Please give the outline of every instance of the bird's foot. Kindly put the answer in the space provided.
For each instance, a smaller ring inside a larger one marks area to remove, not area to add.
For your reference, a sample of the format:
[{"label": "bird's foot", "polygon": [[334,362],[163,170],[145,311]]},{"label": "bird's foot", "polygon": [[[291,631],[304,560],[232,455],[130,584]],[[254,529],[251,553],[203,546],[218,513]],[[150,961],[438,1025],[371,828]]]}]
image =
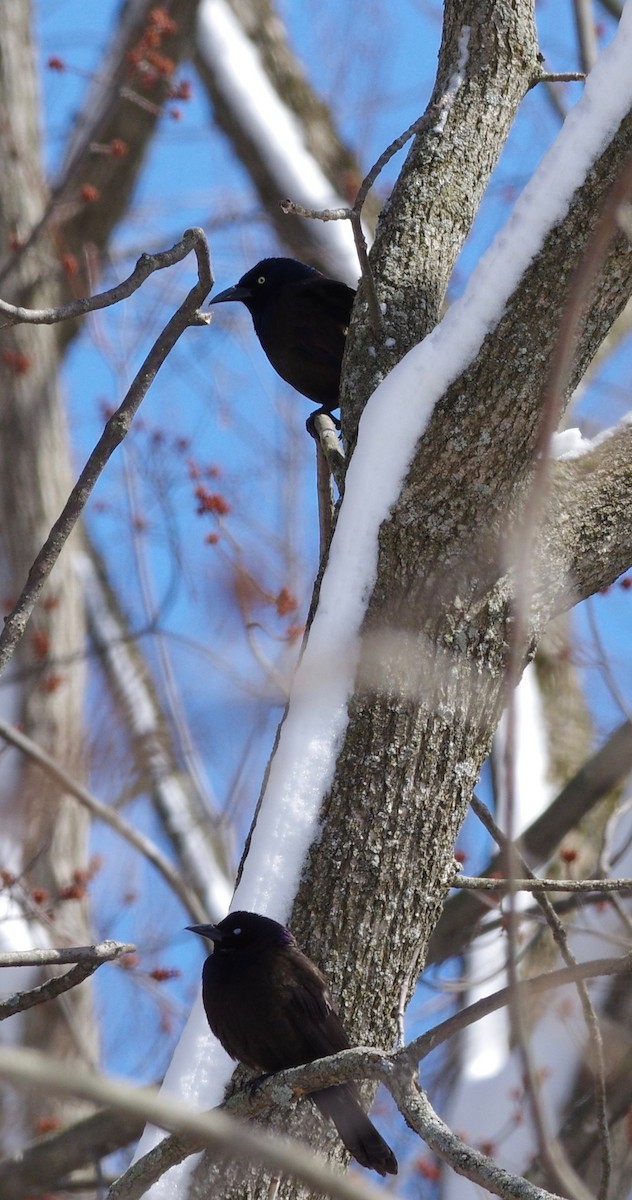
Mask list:
[{"label": "bird's foot", "polygon": [[341,423],[339,419],[333,415],[331,411],[321,406],[310,414],[306,422],[306,429],[308,433],[314,440],[319,441],[320,439],[316,426],[316,418],[322,415],[329,416],[337,431],[341,431]]},{"label": "bird's foot", "polygon": [[267,1072],[244,1081],[243,1087],[250,1097],[254,1097],[259,1089],[267,1080],[271,1078],[274,1072]]}]

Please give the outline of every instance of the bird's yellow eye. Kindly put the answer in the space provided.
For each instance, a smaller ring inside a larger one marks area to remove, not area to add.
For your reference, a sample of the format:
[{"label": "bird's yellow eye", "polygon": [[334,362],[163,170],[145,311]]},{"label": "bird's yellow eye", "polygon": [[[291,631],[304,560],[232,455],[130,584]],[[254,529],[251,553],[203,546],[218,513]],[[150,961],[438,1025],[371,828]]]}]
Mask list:
[{"label": "bird's yellow eye", "polygon": [[262,275],[258,277],[257,282],[259,284],[264,284],[265,282],[265,277],[266,276]]}]

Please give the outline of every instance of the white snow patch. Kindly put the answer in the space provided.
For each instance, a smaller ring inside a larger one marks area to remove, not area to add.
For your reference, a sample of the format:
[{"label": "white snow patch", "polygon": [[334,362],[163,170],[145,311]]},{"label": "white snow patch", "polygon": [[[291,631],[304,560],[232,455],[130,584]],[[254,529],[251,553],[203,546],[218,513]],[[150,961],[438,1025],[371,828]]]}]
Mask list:
[{"label": "white snow patch", "polygon": [[457,93],[464,81],[466,68],[469,56],[470,26],[464,25],[461,30],[458,41],[458,55],[456,71],[452,73],[446,90],[439,102],[439,117],[433,128],[433,132],[439,135],[443,133],[449,113],[452,107]]},{"label": "white snow patch", "polygon": [[553,433],[550,450],[551,457],[560,461],[575,458],[584,454],[591,448],[592,444],[590,440],[585,438],[578,428],[570,428]]}]

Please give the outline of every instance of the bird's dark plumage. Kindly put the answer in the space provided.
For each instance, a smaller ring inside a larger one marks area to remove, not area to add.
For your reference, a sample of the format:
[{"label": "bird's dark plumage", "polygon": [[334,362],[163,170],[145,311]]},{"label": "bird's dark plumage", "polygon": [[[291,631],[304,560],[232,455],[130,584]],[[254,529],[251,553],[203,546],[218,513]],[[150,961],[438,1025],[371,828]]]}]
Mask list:
[{"label": "bird's dark plumage", "polygon": [[259,341],[273,367],[284,380],[327,412],[337,407],[343,354],[355,291],[342,282],[329,278],[313,268],[290,258],[267,258],[258,263],[240,279],[236,285],[221,292],[211,300],[211,304],[240,300],[249,309]]},{"label": "bird's dark plumage", "polygon": [[[272,1073],[333,1054],[351,1045],[333,1006],[325,977],[299,949],[290,931],[272,919],[250,912],[235,912],[216,925],[202,925],[187,927],[214,942],[214,952],[205,961],[203,972],[203,1001],[210,1028],[231,1057],[258,1071]],[[397,1174],[397,1162],[392,1151],[364,1112],[357,1089],[352,1083],[325,1088],[310,1096],[321,1112],[332,1119],[346,1148],[360,1164],[382,1174]]]}]

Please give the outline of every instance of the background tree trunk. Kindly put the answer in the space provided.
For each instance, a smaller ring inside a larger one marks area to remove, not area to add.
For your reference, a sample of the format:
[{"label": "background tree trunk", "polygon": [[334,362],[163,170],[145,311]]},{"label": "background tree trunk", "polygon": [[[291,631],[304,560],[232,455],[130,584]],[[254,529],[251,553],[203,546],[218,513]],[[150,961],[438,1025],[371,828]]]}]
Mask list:
[{"label": "background tree trunk", "polygon": [[[35,556],[67,498],[71,480],[67,432],[58,381],[59,362],[55,329],[18,327],[4,334],[0,378],[3,400],[0,445],[0,505],[2,600],[7,609],[20,592]],[[6,7],[0,31],[0,107],[5,115],[0,130],[2,169],[0,176],[0,247],[4,247],[6,274],[3,297],[26,306],[40,307],[57,302],[58,290],[49,265],[57,257],[54,240],[43,240],[12,268],[5,259],[40,220],[48,198],[41,170],[40,116],[33,47],[31,7],[25,0],[17,0]],[[23,911],[32,920],[31,937],[52,937],[60,944],[85,944],[90,941],[87,913],[81,899],[59,901],[59,892],[75,884],[75,872],[86,867],[88,819],[76,804],[15,751],[5,751],[3,767],[11,782],[2,797],[2,820],[15,850],[10,868],[25,889]],[[83,772],[82,722],[84,626],[80,593],[69,554],[59,563],[12,666],[13,707],[26,733],[80,779]],[[98,1037],[92,1014],[90,986],[84,986],[45,1008],[37,1008],[22,1016],[25,1040],[68,1059],[98,1063]],[[78,1108],[32,1092],[20,1117],[2,1125],[6,1145],[32,1132],[39,1117],[59,1119],[63,1110]]]}]

